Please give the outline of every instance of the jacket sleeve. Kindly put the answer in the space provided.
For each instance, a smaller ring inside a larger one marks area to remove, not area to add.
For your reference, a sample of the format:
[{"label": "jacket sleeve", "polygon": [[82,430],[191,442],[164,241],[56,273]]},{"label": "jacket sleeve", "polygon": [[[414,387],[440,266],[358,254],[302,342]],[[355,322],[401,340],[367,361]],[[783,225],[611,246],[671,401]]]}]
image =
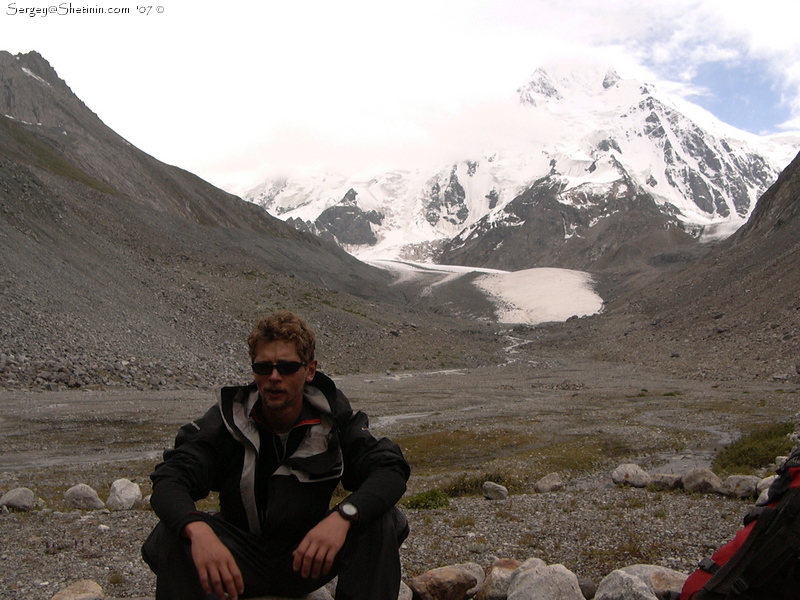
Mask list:
[{"label": "jacket sleeve", "polygon": [[399,446],[387,438],[376,439],[370,432],[367,414],[359,411],[354,413],[340,429],[340,440],[342,444],[344,462],[343,487],[352,493],[347,499],[359,508],[359,524],[369,523],[387,511],[399,501],[406,489],[406,483],[410,475],[410,468],[403,455]]},{"label": "jacket sleeve", "polygon": [[176,437],[174,448],[164,452],[163,462],[157,465],[151,476],[153,487],[151,505],[160,520],[178,536],[187,523],[203,519],[202,514],[196,511],[195,501],[206,497],[214,486],[221,462],[220,449],[225,445],[221,443],[220,437],[227,434],[217,406],[213,406],[202,418],[182,426]]}]

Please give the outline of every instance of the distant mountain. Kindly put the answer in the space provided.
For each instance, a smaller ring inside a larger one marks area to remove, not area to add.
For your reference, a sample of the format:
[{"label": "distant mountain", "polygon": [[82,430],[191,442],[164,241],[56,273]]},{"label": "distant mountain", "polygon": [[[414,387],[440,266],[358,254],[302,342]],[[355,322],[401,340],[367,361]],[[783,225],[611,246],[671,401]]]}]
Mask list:
[{"label": "distant mountain", "polygon": [[246,198],[297,227],[337,242],[359,257],[425,257],[446,263],[514,269],[538,266],[556,266],[594,270],[623,269],[633,262],[670,262],[704,238],[724,237],[745,221],[759,196],[772,184],[798,148],[797,141],[753,136],[727,126],[699,108],[661,93],[651,85],[621,78],[613,71],[572,64],[537,70],[518,91],[519,131],[517,142],[436,170],[392,171],[362,179],[328,173],[299,180],[269,180],[245,194]]}]

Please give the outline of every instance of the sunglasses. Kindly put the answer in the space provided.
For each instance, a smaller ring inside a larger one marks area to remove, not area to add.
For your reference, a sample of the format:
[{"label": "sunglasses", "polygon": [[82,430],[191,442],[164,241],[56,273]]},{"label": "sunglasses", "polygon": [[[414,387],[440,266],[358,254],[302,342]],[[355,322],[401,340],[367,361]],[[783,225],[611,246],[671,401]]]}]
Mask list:
[{"label": "sunglasses", "polygon": [[292,361],[285,362],[280,362],[276,364],[267,362],[252,362],[252,370],[255,374],[263,376],[268,376],[272,374],[273,370],[277,370],[280,375],[283,376],[294,374],[301,368],[306,366],[306,362]]}]

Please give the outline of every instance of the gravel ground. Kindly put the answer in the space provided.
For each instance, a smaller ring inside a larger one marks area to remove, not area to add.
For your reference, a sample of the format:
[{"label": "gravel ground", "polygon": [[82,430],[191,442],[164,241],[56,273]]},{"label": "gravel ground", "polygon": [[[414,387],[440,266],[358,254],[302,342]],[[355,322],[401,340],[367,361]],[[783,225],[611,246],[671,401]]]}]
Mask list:
[{"label": "gravel ground", "polygon": [[[353,404],[371,414],[373,433],[397,439],[414,468],[408,494],[439,487],[463,474],[502,474],[514,482],[510,499],[492,502],[475,496],[451,499],[448,509],[406,510],[413,531],[401,552],[406,579],[443,565],[474,561],[486,569],[496,557],[524,559],[534,556],[561,564],[596,583],[614,568],[637,563],[660,564],[686,573],[736,531],[753,502],[684,493],[615,488],[609,473],[621,462],[636,462],[651,472],[680,472],[709,463],[714,451],[751,423],[791,419],[796,411],[796,390],[780,383],[696,381],[630,366],[587,362],[550,356],[527,357],[499,367],[395,374],[352,375],[336,379]],[[148,508],[122,512],[70,510],[63,502],[63,492],[76,483],[88,483],[105,499],[111,482],[124,476],[140,484],[145,495],[149,492],[148,473],[181,424],[205,411],[214,396],[212,390],[176,392],[0,392],[0,493],[22,486],[29,487],[45,502],[44,510],[0,515],[0,600],[47,600],[68,584],[87,578],[100,583],[109,598],[140,598],[154,595],[154,580],[138,551],[156,518]],[[564,491],[542,494],[532,493],[532,483],[554,470],[567,482]]]},{"label": "gravel ground", "polygon": [[[401,551],[405,577],[412,577],[434,567],[473,561],[487,569],[495,557],[523,559],[536,556],[550,563],[561,563],[581,577],[598,582],[614,568],[637,563],[657,564],[688,573],[740,526],[742,516],[749,510],[749,503],[713,496],[650,492],[638,489],[606,489],[515,495],[498,502],[473,497],[453,498],[448,508],[433,510],[406,510],[413,531]],[[123,512],[92,511],[15,513],[0,518],[3,542],[0,554],[0,599],[48,600],[58,591],[80,579],[91,579],[100,584],[110,598],[132,598],[154,596],[155,579],[139,556],[139,546],[157,520],[149,509]]]}]

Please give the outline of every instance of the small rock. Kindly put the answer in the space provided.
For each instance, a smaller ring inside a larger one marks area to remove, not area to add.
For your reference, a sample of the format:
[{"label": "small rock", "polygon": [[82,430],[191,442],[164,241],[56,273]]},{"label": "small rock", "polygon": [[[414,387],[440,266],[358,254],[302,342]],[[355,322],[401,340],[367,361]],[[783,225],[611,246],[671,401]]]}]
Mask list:
[{"label": "small rock", "polygon": [[484,497],[490,500],[500,500],[508,498],[508,489],[504,486],[489,481],[483,482],[483,489]]},{"label": "small rock", "polygon": [[551,473],[538,480],[534,485],[535,492],[543,493],[557,491],[563,489],[564,485],[563,481],[558,473]]},{"label": "small rock", "polygon": [[83,580],[72,584],[66,588],[63,589],[53,596],[51,600],[104,600],[104,595],[103,590],[100,585],[93,581],[89,580]]}]

